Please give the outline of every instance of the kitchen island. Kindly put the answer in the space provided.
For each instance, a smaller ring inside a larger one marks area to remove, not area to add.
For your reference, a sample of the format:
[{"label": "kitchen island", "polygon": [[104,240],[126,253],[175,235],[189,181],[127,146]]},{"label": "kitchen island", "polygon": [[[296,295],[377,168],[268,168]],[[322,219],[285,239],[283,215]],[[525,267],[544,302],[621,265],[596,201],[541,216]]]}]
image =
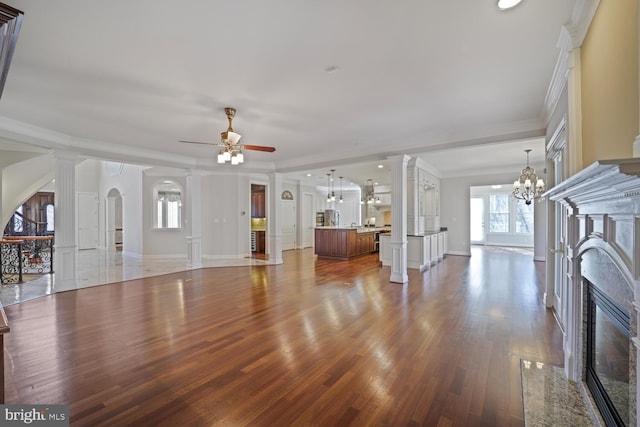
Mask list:
[{"label": "kitchen island", "polygon": [[383,228],[351,227],[317,227],[315,230],[315,254],[319,257],[346,260],[355,257],[373,253],[378,250],[378,237]]},{"label": "kitchen island", "polygon": [[[428,269],[432,265],[442,261],[448,250],[448,231],[441,231],[437,232],[428,232],[418,235],[407,235],[407,267],[418,269],[421,271]],[[380,238],[380,253],[379,257],[383,266],[391,266],[392,262],[391,242],[391,237],[389,233]]]}]

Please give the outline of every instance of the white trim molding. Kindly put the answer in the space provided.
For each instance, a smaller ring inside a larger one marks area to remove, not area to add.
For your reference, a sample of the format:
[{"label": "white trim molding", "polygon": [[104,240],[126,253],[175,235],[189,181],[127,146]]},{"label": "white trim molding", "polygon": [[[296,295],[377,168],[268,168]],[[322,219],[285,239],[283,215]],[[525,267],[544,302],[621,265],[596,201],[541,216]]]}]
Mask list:
[{"label": "white trim molding", "polygon": [[543,121],[548,124],[558,103],[561,94],[567,82],[569,61],[569,55],[571,51],[581,46],[587,33],[601,0],[578,0],[574,7],[570,21],[561,28],[557,44],[559,51],[556,63],[549,85],[545,99],[543,113]]}]

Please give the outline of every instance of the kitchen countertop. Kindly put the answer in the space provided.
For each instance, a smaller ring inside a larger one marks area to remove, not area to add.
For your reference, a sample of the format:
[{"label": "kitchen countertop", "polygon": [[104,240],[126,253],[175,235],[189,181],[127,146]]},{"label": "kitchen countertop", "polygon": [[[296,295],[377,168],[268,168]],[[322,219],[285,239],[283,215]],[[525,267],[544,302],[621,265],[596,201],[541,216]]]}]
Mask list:
[{"label": "kitchen countertop", "polygon": [[[407,234],[407,237],[423,237],[435,235],[445,232],[446,231],[434,231],[432,232],[426,232],[422,234]],[[390,233],[387,234],[390,236]]]},{"label": "kitchen countertop", "polygon": [[316,229],[324,229],[347,230],[356,230],[357,233],[380,232],[385,231],[390,231],[390,228],[378,227],[355,227],[357,226],[352,227],[330,226],[317,226]]}]

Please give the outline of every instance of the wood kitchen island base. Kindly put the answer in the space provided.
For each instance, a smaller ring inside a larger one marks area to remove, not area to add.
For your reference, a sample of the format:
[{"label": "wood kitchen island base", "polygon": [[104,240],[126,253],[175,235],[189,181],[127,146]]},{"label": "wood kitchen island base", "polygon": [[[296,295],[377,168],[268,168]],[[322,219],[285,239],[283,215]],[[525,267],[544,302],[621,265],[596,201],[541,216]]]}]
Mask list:
[{"label": "wood kitchen island base", "polygon": [[348,228],[325,227],[327,228],[315,228],[315,253],[318,257],[339,259],[344,260],[363,255],[369,254],[377,250],[377,242],[376,235],[380,233],[380,230],[376,230]]}]

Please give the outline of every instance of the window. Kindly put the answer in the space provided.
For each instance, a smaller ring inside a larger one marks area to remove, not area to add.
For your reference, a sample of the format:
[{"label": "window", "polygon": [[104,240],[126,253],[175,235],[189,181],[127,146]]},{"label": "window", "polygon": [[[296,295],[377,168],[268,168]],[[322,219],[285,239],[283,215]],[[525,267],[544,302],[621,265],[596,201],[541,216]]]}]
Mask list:
[{"label": "window", "polygon": [[493,233],[498,232],[509,232],[509,194],[491,194],[489,202],[489,232]]},{"label": "window", "polygon": [[25,230],[24,229],[23,206],[21,205],[16,209],[16,213],[20,215],[14,215],[13,230],[14,233],[21,233]]},{"label": "window", "polygon": [[533,233],[533,204],[529,205],[512,197],[509,193],[503,194],[493,194],[489,196],[489,233],[518,233],[529,234]]},{"label": "window", "polygon": [[49,203],[46,207],[46,232],[50,232],[54,231],[54,205]]},{"label": "window", "polygon": [[154,192],[155,202],[155,227],[162,229],[180,229],[182,226],[182,191],[179,185],[173,181],[165,180],[155,186]]},{"label": "window", "polygon": [[533,233],[533,204],[526,205],[523,201],[514,201],[514,208],[515,213],[514,217],[515,225],[515,233]]}]

